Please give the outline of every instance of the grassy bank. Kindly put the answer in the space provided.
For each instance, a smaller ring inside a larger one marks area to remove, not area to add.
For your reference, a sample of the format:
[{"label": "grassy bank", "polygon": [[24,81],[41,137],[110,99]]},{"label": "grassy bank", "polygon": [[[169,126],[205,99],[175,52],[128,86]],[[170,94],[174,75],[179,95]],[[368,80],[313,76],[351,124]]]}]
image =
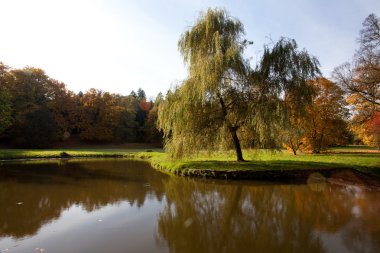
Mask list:
[{"label": "grassy bank", "polygon": [[33,150],[23,149],[0,149],[0,160],[30,159],[60,158],[77,158],[116,157],[127,157],[131,155],[135,156],[135,154],[140,153],[147,152],[145,153],[155,152],[157,153],[162,152],[162,149],[148,149],[142,148],[120,149],[112,149],[90,148],[73,148],[69,149],[51,149],[43,150],[37,149]]},{"label": "grassy bank", "polygon": [[294,156],[286,152],[279,151],[275,152],[263,150],[244,150],[244,156],[247,162],[235,162],[235,156],[234,152],[222,152],[210,154],[204,153],[190,159],[172,160],[168,154],[164,153],[159,149],[102,149],[96,148],[94,149],[61,149],[39,150],[0,149],[0,160],[23,159],[58,158],[66,157],[79,158],[102,157],[112,157],[145,159],[149,159],[152,164],[155,168],[167,173],[172,174],[188,176],[230,178],[249,177],[251,173],[262,173],[262,177],[276,177],[276,175],[294,173],[298,171],[314,171],[340,169],[346,168],[356,170],[378,176],[380,176],[380,153],[372,152],[367,153],[350,151],[345,153],[332,151],[328,153],[315,155],[309,154],[301,154]]},{"label": "grassy bank", "polygon": [[380,153],[356,153],[352,152],[343,154],[339,153],[330,153],[314,155],[310,154],[300,154],[295,156],[283,151],[275,152],[260,150],[246,150],[244,153],[247,162],[235,162],[235,156],[234,152],[225,152],[214,154],[201,154],[190,159],[174,160],[170,159],[167,154],[152,154],[151,158],[153,166],[169,173],[180,175],[213,177],[216,174],[223,176],[223,172],[228,172],[233,176],[235,171],[255,171],[272,173],[275,172],[307,170],[342,169],[342,168],[353,169],[374,175],[380,176]]}]

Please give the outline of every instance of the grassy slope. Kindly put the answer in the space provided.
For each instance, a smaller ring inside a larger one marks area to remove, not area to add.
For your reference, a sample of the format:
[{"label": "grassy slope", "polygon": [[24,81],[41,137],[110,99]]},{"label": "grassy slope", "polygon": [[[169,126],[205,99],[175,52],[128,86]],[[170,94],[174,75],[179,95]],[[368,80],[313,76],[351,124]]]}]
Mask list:
[{"label": "grassy slope", "polygon": [[66,152],[73,157],[115,157],[138,158],[149,158],[153,166],[166,172],[185,175],[191,174],[193,171],[206,170],[224,171],[237,170],[258,170],[262,171],[306,169],[341,168],[352,168],[380,176],[380,153],[373,153],[353,152],[343,153],[338,152],[318,155],[302,154],[294,156],[286,152],[275,152],[260,150],[244,150],[244,156],[247,162],[240,163],[235,161],[235,156],[234,152],[221,152],[212,154],[204,153],[190,159],[174,160],[170,159],[168,155],[164,153],[159,149],[153,149],[154,152],[146,152],[148,149],[101,149],[97,148],[91,149],[89,148],[83,149],[60,149],[38,150],[6,149],[0,149],[0,160],[12,159],[49,158],[59,158],[62,151]]}]

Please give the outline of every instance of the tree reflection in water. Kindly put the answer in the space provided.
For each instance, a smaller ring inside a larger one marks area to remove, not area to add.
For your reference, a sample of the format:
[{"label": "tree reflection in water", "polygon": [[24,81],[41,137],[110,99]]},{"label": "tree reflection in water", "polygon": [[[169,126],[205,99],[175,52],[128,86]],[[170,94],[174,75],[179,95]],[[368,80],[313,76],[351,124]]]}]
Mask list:
[{"label": "tree reflection in water", "polygon": [[[10,237],[17,239],[34,236],[43,227],[53,220],[59,219],[63,211],[75,205],[79,205],[89,213],[107,205],[112,205],[116,208],[119,203],[126,202],[142,210],[149,208],[149,217],[155,224],[144,224],[144,231],[153,231],[155,238],[155,242],[151,234],[140,235],[141,243],[150,244],[155,251],[185,252],[219,252],[336,252],[338,248],[348,252],[380,252],[380,191],[373,190],[351,185],[342,186],[318,180],[309,184],[272,184],[247,181],[238,182],[201,180],[168,176],[155,171],[145,162],[108,159],[102,160],[15,164],[4,164],[0,166],[0,239]],[[102,235],[104,241],[112,241],[115,246],[114,252],[124,252],[128,250],[124,233],[131,235],[138,228],[127,225],[116,230],[109,228]],[[151,199],[163,204],[155,207],[147,204]],[[98,244],[88,247],[88,252],[94,252]],[[78,233],[78,246],[83,239]],[[59,235],[54,243],[60,243]],[[88,236],[86,241],[94,237]],[[76,238],[78,232],[73,232]],[[140,222],[136,226],[143,226]],[[121,238],[115,240],[116,235]]]},{"label": "tree reflection in water", "polygon": [[65,163],[51,162],[44,163],[8,164],[0,167],[0,237],[7,236],[18,238],[33,235],[45,224],[59,218],[62,212],[76,204],[80,205],[88,212],[98,209],[109,204],[115,204],[121,201],[128,201],[131,205],[143,206],[146,196],[152,196],[160,200],[164,197],[163,182],[169,177],[151,169],[148,163],[137,161],[129,161],[113,159],[105,159],[107,160],[81,161]]},{"label": "tree reflection in water", "polygon": [[380,211],[379,192],[367,192],[357,187],[350,186],[344,187],[325,183],[321,188],[315,185],[255,184],[246,182],[224,183],[218,182],[214,184],[195,180],[179,178],[172,178],[164,184],[168,203],[166,209],[159,215],[157,239],[161,243],[168,246],[171,252],[326,252],[330,246],[323,242],[324,237],[336,233],[341,233],[344,245],[352,252],[377,252],[380,248],[380,220],[379,215]]}]

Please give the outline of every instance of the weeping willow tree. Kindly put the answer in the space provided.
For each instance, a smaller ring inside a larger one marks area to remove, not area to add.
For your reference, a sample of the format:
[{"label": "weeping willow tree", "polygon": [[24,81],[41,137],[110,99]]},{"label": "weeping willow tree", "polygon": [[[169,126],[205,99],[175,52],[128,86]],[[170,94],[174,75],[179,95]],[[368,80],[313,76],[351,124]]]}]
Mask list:
[{"label": "weeping willow tree", "polygon": [[[271,50],[266,48],[262,61],[255,70],[251,70],[248,61],[244,59],[243,54],[245,48],[250,42],[244,39],[244,28],[240,21],[228,15],[226,11],[219,9],[209,9],[206,13],[202,13],[194,26],[181,35],[178,45],[185,63],[188,67],[189,76],[181,85],[168,92],[165,100],[160,104],[158,119],[158,126],[164,132],[166,150],[176,157],[181,157],[202,150],[216,150],[234,148],[238,161],[244,161],[242,153],[242,145],[249,145],[260,142],[273,143],[276,138],[275,130],[282,115],[282,108],[281,103],[284,92],[304,85],[297,79],[309,79],[316,67],[314,59],[308,58],[298,52],[294,41],[282,40]],[[296,84],[288,85],[293,80],[297,80]],[[305,64],[313,65],[302,68]]]}]

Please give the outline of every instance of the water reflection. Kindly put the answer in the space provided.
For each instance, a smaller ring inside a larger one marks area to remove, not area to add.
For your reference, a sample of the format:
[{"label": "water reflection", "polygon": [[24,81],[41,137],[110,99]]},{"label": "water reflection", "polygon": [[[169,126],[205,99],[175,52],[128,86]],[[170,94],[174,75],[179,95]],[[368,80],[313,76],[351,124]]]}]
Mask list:
[{"label": "water reflection", "polygon": [[[164,211],[160,213],[157,237],[160,243],[166,244],[172,252],[328,252],[337,247],[343,247],[346,252],[377,252],[380,248],[380,211],[379,192],[364,192],[358,187],[345,187],[328,184],[321,187],[314,185],[262,185],[242,183],[218,184],[200,183],[194,180],[187,180],[179,178],[173,178],[165,184],[165,190],[167,194],[168,204]],[[328,238],[337,234],[341,237],[329,243]]]},{"label": "water reflection", "polygon": [[56,162],[42,163],[8,164],[0,168],[0,236],[10,236],[18,238],[34,234],[45,224],[60,217],[61,212],[78,203],[87,211],[92,211],[104,206],[122,201],[128,201],[132,205],[142,207],[147,196],[151,195],[161,201],[164,194],[163,184],[167,176],[152,170],[148,163],[136,161],[126,161],[116,160],[110,160],[82,161],[66,163]]},{"label": "water reflection", "polygon": [[[19,247],[17,252],[31,252],[35,247],[46,248],[48,252],[219,252],[380,252],[380,192],[360,186],[328,183],[324,178],[317,176],[309,180],[309,184],[270,184],[245,181],[235,182],[200,180],[167,176],[152,169],[146,162],[116,160],[102,160],[16,164],[7,164],[0,166],[0,251],[3,245],[24,245]],[[52,233],[60,229],[53,238]],[[70,251],[67,241],[70,240]],[[134,209],[129,211],[128,206]]]}]

